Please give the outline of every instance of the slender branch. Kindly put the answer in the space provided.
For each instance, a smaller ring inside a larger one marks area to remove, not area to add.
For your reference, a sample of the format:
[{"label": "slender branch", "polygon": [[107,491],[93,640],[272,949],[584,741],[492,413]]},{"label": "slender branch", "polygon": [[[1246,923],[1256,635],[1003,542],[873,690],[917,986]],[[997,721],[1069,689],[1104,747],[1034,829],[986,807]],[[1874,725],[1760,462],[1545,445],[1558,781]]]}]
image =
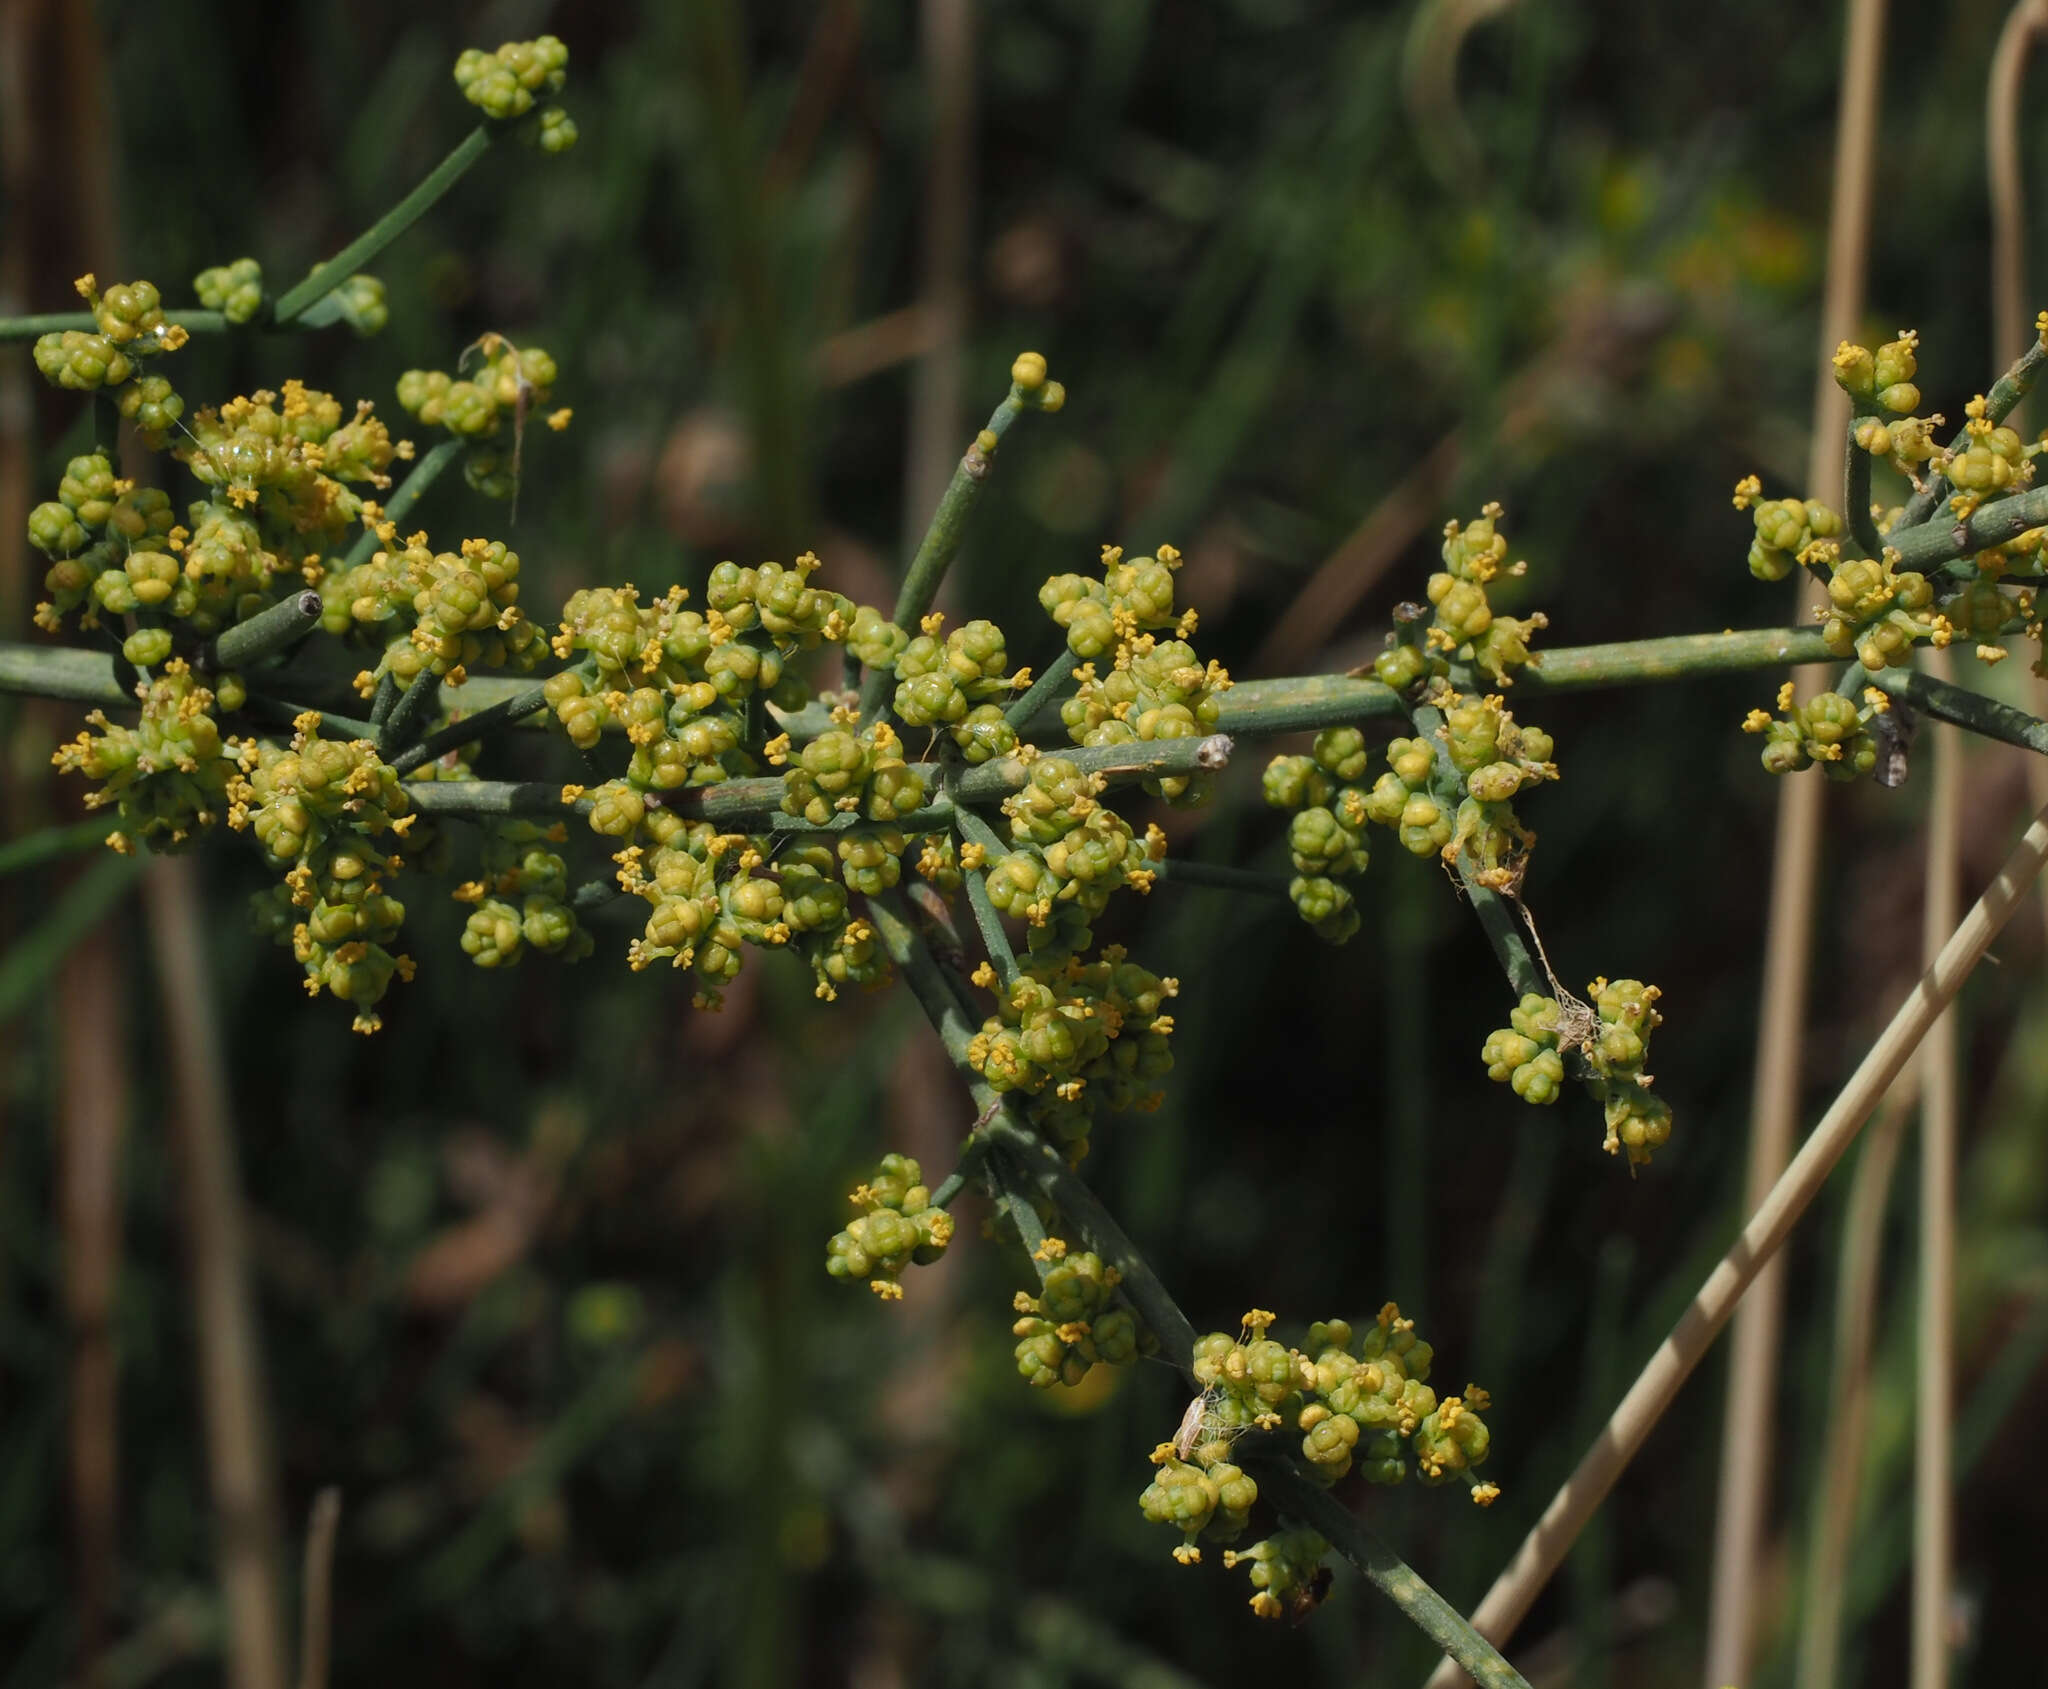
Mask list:
[{"label": "slender branch", "polygon": [[2048,523],[2048,485],[1985,503],[1961,521],[1929,521],[1913,528],[1895,527],[1884,543],[1898,554],[1898,567],[1927,574],[1948,563],[2011,540],[2030,529]]},{"label": "slender branch", "polygon": [[501,125],[479,124],[416,187],[360,235],[276,301],[272,319],[277,326],[288,326],[315,303],[369,264],[453,187],[505,129]]},{"label": "slender branch", "polygon": [[1058,654],[1030,686],[1028,690],[1005,711],[1005,719],[1012,729],[1021,733],[1031,724],[1041,707],[1051,702],[1057,692],[1078,666],[1079,660],[1070,647],[1063,646]]},{"label": "slender branch", "polygon": [[2008,704],[1957,685],[1917,669],[1888,669],[1867,677],[1866,683],[1925,712],[1935,719],[1983,736],[2048,756],[2048,723]]},{"label": "slender branch", "polygon": [[[544,688],[535,686],[460,717],[424,737],[420,742],[393,759],[391,765],[398,773],[404,774],[433,760],[448,751],[479,738],[493,734],[547,707]],[[377,720],[373,705],[372,720]]]},{"label": "slender branch", "polygon": [[1345,1507],[1286,1462],[1266,1455],[1256,1462],[1261,1491],[1278,1509],[1312,1527],[1357,1567],[1364,1576],[1400,1607],[1401,1611],[1484,1689],[1529,1689],[1527,1682],[1446,1600]]},{"label": "slender branch", "polygon": [[[394,524],[403,520],[418,501],[434,484],[449,465],[462,455],[466,442],[458,437],[437,443],[419,460],[383,508],[383,520]],[[366,527],[353,543],[344,560],[344,567],[352,568],[367,562],[381,543],[375,530]]]},{"label": "slender branch", "polygon": [[376,735],[379,754],[388,757],[395,751],[405,748],[433,717],[442,691],[442,676],[431,673],[418,674],[397,703]]},{"label": "slender branch", "polygon": [[[20,342],[37,338],[45,334],[72,331],[96,333],[99,324],[92,313],[82,311],[28,315],[0,319],[0,344]],[[166,324],[183,327],[192,334],[222,333],[233,326],[221,311],[195,309],[164,312]]]},{"label": "slender branch", "polygon": [[400,696],[395,675],[388,669],[379,675],[374,690],[368,719],[372,729],[381,729]]},{"label": "slender branch", "polygon": [[241,669],[290,648],[318,625],[324,606],[319,592],[308,589],[285,599],[219,635],[204,652],[199,668],[210,673]]},{"label": "slender branch", "polygon": [[[892,620],[897,626],[914,633],[936,597],[945,574],[959,551],[971,512],[993,464],[994,447],[984,448],[978,435],[960,461],[903,580]],[[984,432],[1000,439],[1020,414],[1036,407],[1015,386],[992,414]],[[883,704],[893,678],[890,669],[872,669],[865,677],[861,691],[862,719],[872,719]]]},{"label": "slender branch", "polygon": [[[779,776],[735,779],[663,795],[668,806],[692,819],[708,820],[735,831],[832,833],[889,828],[910,833],[952,826],[957,805],[995,802],[1026,785],[1030,766],[1014,756],[992,760],[955,779],[951,798],[883,824],[853,813],[819,827],[785,815],[780,808],[786,787]],[[1209,771],[1226,764],[1230,741],[1219,734],[1204,738],[1078,748],[1063,753],[1085,773],[1099,773],[1112,785],[1125,785],[1152,775]],[[509,814],[560,810],[560,785],[546,782],[463,782],[416,789],[414,799],[443,813]],[[946,770],[936,764],[913,764],[932,787]]]},{"label": "slender branch", "polygon": [[[1013,1093],[994,1098],[982,1131],[1009,1170],[1036,1187],[1121,1275],[1120,1289],[1191,1384],[1195,1329],[1119,1224],[1055,1150],[1019,1118]],[[1313,1525],[1421,1629],[1490,1689],[1528,1689],[1524,1681],[1429,1585],[1333,1499],[1282,1464],[1271,1463],[1262,1468],[1262,1486],[1278,1508]],[[937,964],[909,924],[883,899],[870,899],[870,906],[886,948],[908,979],[975,1096],[992,1095],[965,1059],[966,1022]],[[1019,1200],[992,1160],[987,1166],[992,1191],[1018,1224],[1029,1251],[1044,1232],[1028,1201]]]},{"label": "slender branch", "polygon": [[[2048,809],[2043,809],[1923,976],[1613,1412],[1608,1422],[1473,1615],[1474,1626],[1498,1644],[1510,1636],[1597,1507],[1641,1447],[1766,1262],[1775,1256],[1878,1101],[1902,1072],[1932,1024],[1984,956],[2048,858]],[[1431,1689],[1446,1689],[1458,1679],[1447,1665],[1430,1678]]]}]

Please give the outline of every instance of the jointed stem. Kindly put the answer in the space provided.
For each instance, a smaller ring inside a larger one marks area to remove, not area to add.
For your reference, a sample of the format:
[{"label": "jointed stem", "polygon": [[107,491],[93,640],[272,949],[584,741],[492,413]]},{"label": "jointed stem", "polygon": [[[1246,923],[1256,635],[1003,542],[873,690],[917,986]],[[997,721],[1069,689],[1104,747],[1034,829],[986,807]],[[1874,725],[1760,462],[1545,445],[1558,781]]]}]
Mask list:
[{"label": "jointed stem", "polygon": [[482,123],[458,144],[416,187],[346,247],[276,301],[272,317],[278,326],[288,326],[314,304],[372,261],[440,199],[485,152],[503,128]]},{"label": "jointed stem", "polygon": [[461,745],[495,732],[548,707],[543,687],[536,686],[461,717],[427,735],[418,743],[392,760],[391,766],[402,775]]},{"label": "jointed stem", "polygon": [[[983,1176],[999,1206],[1011,1214],[1030,1252],[1044,1239],[1035,1209],[1012,1188],[1016,1179],[1034,1186],[1121,1276],[1120,1288],[1159,1341],[1163,1355],[1183,1371],[1191,1385],[1195,1330],[1131,1239],[1054,1148],[1022,1121],[1013,1093],[992,1094],[965,1058],[971,1028],[944,970],[892,899],[868,900],[883,945],[903,972],[975,1098],[992,1105],[975,1137],[984,1144]],[[1280,1461],[1261,1463],[1261,1488],[1281,1511],[1314,1527],[1437,1644],[1474,1674],[1484,1689],[1528,1689],[1525,1681],[1423,1579],[1328,1495]],[[948,1179],[938,1192],[949,1202],[960,1187]]]},{"label": "jointed stem", "polygon": [[[98,332],[98,322],[92,313],[83,311],[29,315],[0,319],[0,344],[35,339],[45,334],[72,331],[91,333]],[[192,334],[221,333],[232,326],[221,311],[195,309],[164,312],[166,324],[183,327]]]},{"label": "jointed stem", "polygon": [[[977,437],[961,459],[902,582],[893,618],[894,624],[913,634],[933,603],[946,572],[959,551],[969,516],[993,464],[993,450],[984,450]],[[891,672],[879,669],[869,671],[861,688],[861,718],[872,719],[882,705],[891,683]],[[999,440],[1021,413],[1031,408],[1015,385],[991,416],[985,430]]]},{"label": "jointed stem", "polygon": [[222,633],[214,640],[201,668],[214,672],[237,670],[290,648],[319,624],[324,605],[318,592],[308,589],[276,604]]}]

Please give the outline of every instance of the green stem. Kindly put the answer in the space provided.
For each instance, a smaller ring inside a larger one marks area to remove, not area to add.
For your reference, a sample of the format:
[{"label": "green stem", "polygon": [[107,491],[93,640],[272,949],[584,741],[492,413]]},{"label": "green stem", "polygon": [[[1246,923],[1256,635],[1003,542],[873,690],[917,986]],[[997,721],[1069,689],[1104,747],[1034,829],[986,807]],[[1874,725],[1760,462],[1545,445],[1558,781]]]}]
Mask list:
[{"label": "green stem", "polygon": [[2048,723],[2000,701],[1938,679],[1916,669],[1888,669],[1868,678],[1868,683],[1940,720],[1983,736],[2048,756]]},{"label": "green stem", "polygon": [[[98,333],[98,321],[89,311],[39,314],[0,319],[0,344],[32,340],[46,334],[70,331]],[[232,327],[222,312],[196,309],[164,312],[166,322],[195,334],[221,333]]]},{"label": "green stem", "polygon": [[490,735],[548,706],[544,688],[536,686],[461,717],[427,735],[416,745],[392,759],[391,766],[402,775],[433,760],[448,751],[478,738]]},{"label": "green stem", "polygon": [[277,326],[288,326],[313,304],[370,263],[441,198],[488,149],[502,127],[480,123],[416,187],[346,247],[277,300],[272,318]]},{"label": "green stem", "polygon": [[369,720],[372,727],[380,730],[398,699],[399,693],[395,676],[388,669],[378,677],[372,699]]},{"label": "green stem", "polygon": [[1885,543],[1898,554],[1899,568],[1927,574],[1943,565],[2013,539],[2032,528],[2048,523],[2048,487],[2040,487],[1984,504],[1963,521],[1930,521],[1906,531],[1895,528]]},{"label": "green stem", "polygon": [[324,608],[319,592],[308,589],[275,604],[220,634],[203,654],[199,667],[204,671],[216,673],[243,669],[272,655],[289,649],[318,625]]},{"label": "green stem", "polygon": [[[1507,898],[1474,878],[1461,852],[1457,865],[1461,883],[1484,932],[1517,997],[1533,993],[1545,996],[1548,982],[1531,951]],[[1417,737],[1431,746],[1435,754],[1429,789],[1447,815],[1455,816],[1465,799],[1464,779],[1449,759],[1447,729],[1442,712],[1430,704],[1413,708],[1409,716]]]},{"label": "green stem", "polygon": [[319,729],[324,734],[350,740],[375,740],[377,730],[365,720],[322,711],[303,703],[269,695],[251,693],[244,706],[245,714],[280,728],[294,725],[300,716],[309,714],[318,718]]},{"label": "green stem", "polygon": [[[892,620],[913,636],[934,601],[945,574],[961,547],[968,518],[993,465],[993,449],[985,450],[977,436],[960,461],[903,580]],[[872,719],[882,706],[893,677],[888,669],[869,670],[860,691],[862,720]],[[1034,408],[1014,386],[991,416],[985,431],[1000,438],[1026,409]]]},{"label": "green stem", "polygon": [[409,783],[406,789],[414,807],[428,814],[458,816],[499,816],[589,814],[594,801],[586,796],[567,804],[562,799],[563,785],[558,782],[421,781]]},{"label": "green stem", "polygon": [[[2048,357],[2048,349],[2038,338],[1999,380],[1986,397],[1986,415],[1994,424],[2000,422],[2028,394]],[[1927,522],[1951,489],[1944,475],[1936,474],[1929,477],[1926,489],[1909,499],[1893,532],[1896,537]],[[1967,426],[1953,437],[1947,449],[1952,455],[1966,448],[1970,438]]]},{"label": "green stem", "polygon": [[[1136,1247],[1090,1189],[1077,1178],[1054,1149],[1017,1117],[1013,1095],[998,1097],[983,1131],[1010,1170],[1036,1188],[1121,1276],[1121,1290],[1159,1340],[1165,1354],[1189,1379],[1196,1331]],[[1383,1543],[1324,1492],[1282,1463],[1263,1465],[1262,1486],[1278,1507],[1310,1524],[1348,1558],[1438,1646],[1471,1672],[1483,1689],[1529,1689],[1526,1683],[1464,1619]],[[968,1028],[938,965],[912,927],[882,899],[870,899],[870,907],[885,945],[926,1009],[958,1069],[978,1097],[990,1094],[965,1059]],[[1029,1249],[1034,1232],[1043,1233],[1029,1202],[1014,1200],[1005,1181],[991,1169],[990,1182],[999,1203],[1007,1202]]]},{"label": "green stem", "polygon": [[379,755],[388,758],[395,752],[406,748],[433,717],[442,691],[442,676],[431,673],[424,673],[417,676],[395,705],[377,735]]},{"label": "green stem", "polygon": [[0,876],[23,871],[50,861],[76,854],[103,843],[112,825],[107,819],[89,818],[82,821],[47,828],[0,845]]},{"label": "green stem", "polygon": [[1019,963],[987,889],[985,872],[970,869],[964,876],[967,898],[986,951],[1005,991],[1015,985],[1021,975]]},{"label": "green stem", "polygon": [[1009,727],[1021,734],[1030,725],[1041,706],[1049,702],[1078,666],[1079,660],[1070,647],[1064,647],[1022,697],[1015,701],[1004,714]]},{"label": "green stem", "polygon": [[[383,521],[395,524],[405,518],[416,503],[432,486],[448,466],[461,455],[466,443],[457,437],[435,445],[417,463],[383,509]],[[367,562],[381,543],[375,530],[366,527],[352,545],[344,560],[344,567],[352,568]]]},{"label": "green stem", "polygon": [[1457,1662],[1482,1689],[1530,1689],[1526,1680],[1438,1593],[1375,1534],[1328,1494],[1282,1461],[1265,1456],[1257,1461],[1260,1490],[1278,1509],[1312,1527],[1349,1560],[1448,1656]]}]

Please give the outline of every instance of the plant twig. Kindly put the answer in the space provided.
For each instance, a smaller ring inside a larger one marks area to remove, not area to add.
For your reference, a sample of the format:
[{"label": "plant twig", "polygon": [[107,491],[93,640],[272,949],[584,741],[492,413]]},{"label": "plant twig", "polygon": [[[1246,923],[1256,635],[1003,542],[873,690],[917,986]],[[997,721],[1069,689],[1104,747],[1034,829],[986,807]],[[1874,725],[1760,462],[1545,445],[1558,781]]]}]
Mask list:
[{"label": "plant twig", "polygon": [[[993,465],[994,447],[984,447],[979,435],[960,459],[902,582],[892,619],[895,625],[913,634],[931,606],[945,575],[959,551],[973,507]],[[995,408],[983,432],[999,441],[1016,419],[1032,406],[1013,382],[1010,394]],[[864,677],[859,706],[863,720],[872,719],[883,704],[893,679],[891,670],[873,669]]]},{"label": "plant twig", "polygon": [[401,775],[433,760],[448,751],[482,737],[490,735],[546,708],[547,702],[544,689],[537,686],[455,719],[427,735],[412,747],[392,759],[391,766]]},{"label": "plant twig", "polygon": [[[90,311],[37,314],[0,318],[0,344],[14,343],[37,338],[45,334],[72,331],[92,333],[99,331],[97,319]],[[194,309],[164,311],[166,324],[182,327],[192,334],[221,333],[233,327],[221,311]]]},{"label": "plant twig", "polygon": [[386,757],[409,746],[433,718],[439,701],[443,682],[440,675],[428,672],[417,675],[393,708],[376,735],[379,754]]},{"label": "plant twig", "polygon": [[309,589],[285,599],[220,634],[203,653],[200,669],[215,673],[240,669],[289,649],[319,624],[324,606],[319,592]]},{"label": "plant twig", "polygon": [[1070,647],[1063,645],[1061,649],[1023,695],[1012,703],[1005,712],[1005,718],[1010,727],[1021,734],[1031,725],[1041,708],[1052,701],[1061,687],[1079,665],[1079,659]]},{"label": "plant twig", "polygon": [[[2048,859],[2048,809],[2037,815],[1990,885],[1944,944],[1936,961],[1915,987],[1625,1395],[1594,1442],[1473,1615],[1474,1626],[1498,1645],[1511,1635],[1586,1522],[1639,1449],[1732,1313],[1764,1263],[1774,1257],[1871,1111],[1914,1055],[1931,1024],[1976,967]],[[1447,1689],[1459,1681],[1454,1666],[1444,1665],[1430,1679],[1431,1689]]]},{"label": "plant twig", "polygon": [[440,199],[481,158],[505,126],[484,123],[473,130],[402,199],[349,244],[276,300],[271,319],[278,327],[288,326],[311,306],[368,265]]}]

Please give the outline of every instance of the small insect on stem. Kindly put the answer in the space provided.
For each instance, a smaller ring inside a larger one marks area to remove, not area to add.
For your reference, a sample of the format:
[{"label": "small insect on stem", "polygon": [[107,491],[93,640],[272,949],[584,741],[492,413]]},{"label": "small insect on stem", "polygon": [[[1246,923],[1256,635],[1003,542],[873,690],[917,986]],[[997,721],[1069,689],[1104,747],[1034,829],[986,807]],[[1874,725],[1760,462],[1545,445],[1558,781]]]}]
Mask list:
[{"label": "small insect on stem", "polygon": [[1208,1408],[1208,1391],[1203,1391],[1193,1397],[1185,1410],[1173,1441],[1174,1452],[1181,1461],[1190,1460],[1200,1440]]}]

